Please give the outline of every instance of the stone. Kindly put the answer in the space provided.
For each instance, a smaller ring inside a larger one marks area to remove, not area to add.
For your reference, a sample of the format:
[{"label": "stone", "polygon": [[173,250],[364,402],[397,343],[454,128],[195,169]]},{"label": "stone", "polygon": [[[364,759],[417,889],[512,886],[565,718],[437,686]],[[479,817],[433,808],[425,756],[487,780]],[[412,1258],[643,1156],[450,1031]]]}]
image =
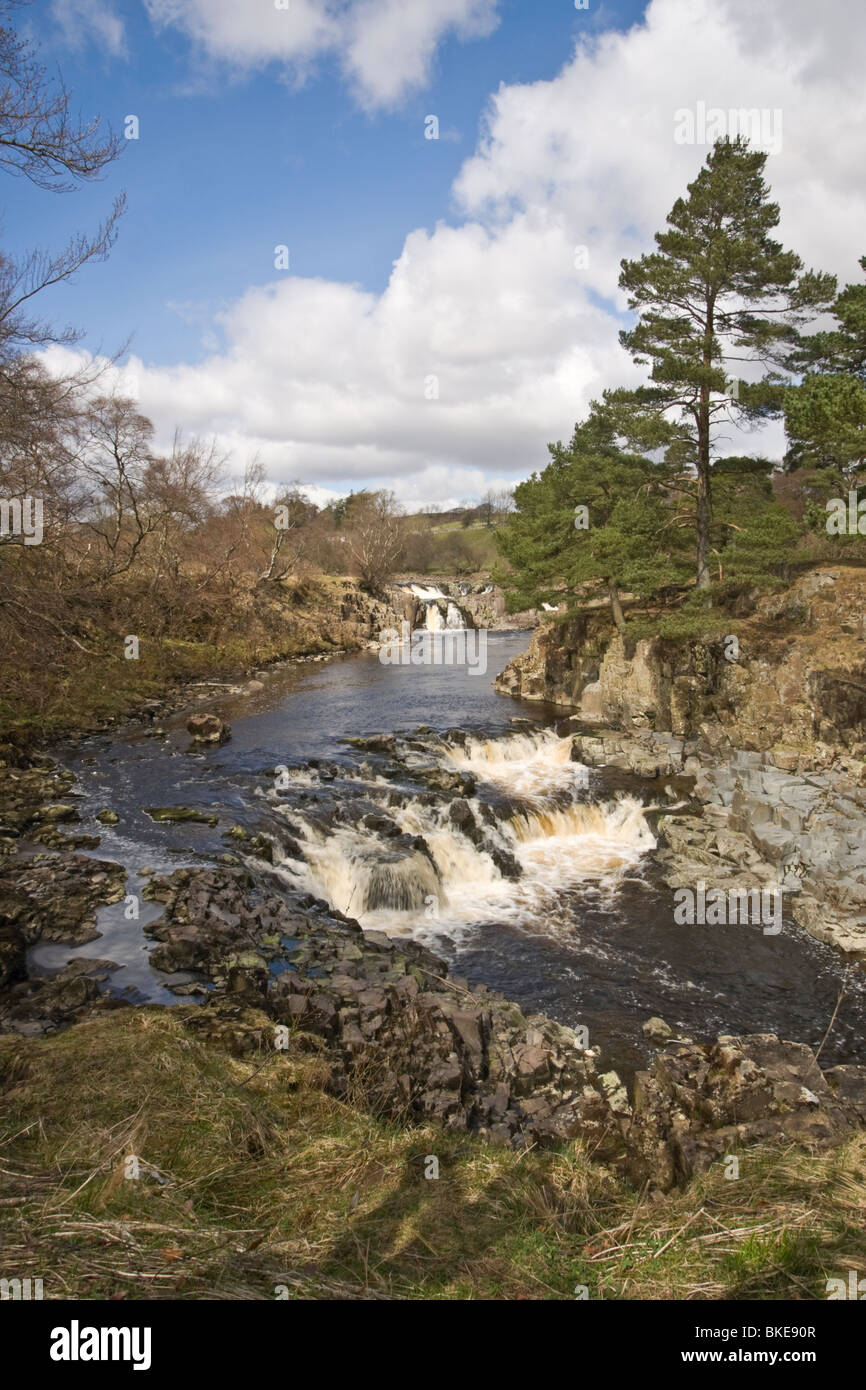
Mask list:
[{"label": "stone", "polygon": [[727,1150],[754,1143],[784,1139],[819,1148],[840,1141],[858,1124],[856,1101],[843,1104],[839,1093],[846,1089],[852,1098],[866,1095],[866,1068],[854,1068],[837,1082],[836,1093],[821,1072],[811,1050],[805,1045],[782,1041],[774,1035],[762,1034],[739,1037],[720,1037],[715,1044],[685,1045],[658,1055],[653,1070],[637,1074],[633,1117],[626,1136],[628,1170],[635,1181],[648,1182],[665,1190],[685,1183],[696,1173],[705,1170]]},{"label": "stone", "polygon": [[188,719],[186,725],[188,731],[196,742],[211,744],[220,744],[226,742],[230,737],[230,726],[227,721],[212,713],[192,714]]},{"label": "stone", "polygon": [[663,1043],[673,1036],[673,1030],[661,1017],[653,1016],[642,1025],[642,1032],[651,1042]]},{"label": "stone", "polygon": [[217,825],[219,820],[218,816],[182,806],[170,806],[166,807],[145,807],[145,812],[154,822],[202,823],[212,827]]}]

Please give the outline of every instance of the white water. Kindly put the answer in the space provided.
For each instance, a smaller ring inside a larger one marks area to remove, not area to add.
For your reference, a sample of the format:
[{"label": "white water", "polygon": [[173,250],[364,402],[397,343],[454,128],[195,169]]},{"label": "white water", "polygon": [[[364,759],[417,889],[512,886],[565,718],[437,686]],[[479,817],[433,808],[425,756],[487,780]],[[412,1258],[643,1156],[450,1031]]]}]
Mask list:
[{"label": "white water", "polygon": [[571,741],[547,731],[492,740],[469,740],[466,749],[443,748],[443,765],[462,768],[520,798],[525,807],[508,819],[491,824],[482,815],[483,797],[467,799],[488,842],[516,858],[523,874],[517,881],[503,876],[492,857],[451,823],[448,802],[426,805],[414,797],[386,812],[404,833],[423,836],[434,862],[421,850],[406,855],[361,826],[338,826],[326,831],[306,820],[297,809],[285,808],[303,833],[304,862],[285,861],[281,869],[291,881],[359,920],[363,926],[421,938],[438,931],[460,938],[471,925],[505,920],[525,925],[530,917],[555,930],[563,893],[590,883],[612,896],[621,880],[655,844],[640,802],[628,795],[609,802],[561,801],[586,790],[586,768],[570,761]]},{"label": "white water", "polygon": [[470,737],[464,746],[450,746],[443,749],[446,765],[460,771],[472,774],[477,780],[519,797],[535,801],[546,798],[555,793],[586,787],[589,782],[585,765],[571,761],[571,738],[560,738],[553,729],[535,732],[488,740]]},{"label": "white water", "polygon": [[465,626],[463,615],[458,605],[449,599],[439,588],[411,584],[407,586],[412,594],[425,604],[425,626],[427,631],[436,632],[446,630],[463,630]]},{"label": "white water", "polygon": [[436,601],[427,604],[425,612],[425,626],[428,632],[436,632],[444,630],[446,624],[439,605]]},{"label": "white water", "polygon": [[445,595],[436,587],[427,587],[411,583],[408,587],[412,594],[424,602],[429,602],[435,599],[444,599]]}]

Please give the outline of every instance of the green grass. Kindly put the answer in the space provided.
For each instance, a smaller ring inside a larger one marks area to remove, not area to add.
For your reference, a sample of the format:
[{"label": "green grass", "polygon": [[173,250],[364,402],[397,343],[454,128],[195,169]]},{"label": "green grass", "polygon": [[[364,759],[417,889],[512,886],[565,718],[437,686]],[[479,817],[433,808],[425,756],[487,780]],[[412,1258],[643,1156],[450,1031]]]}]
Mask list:
[{"label": "green grass", "polygon": [[[570,1144],[557,1151],[519,1153],[425,1126],[403,1126],[368,1113],[359,1093],[349,1105],[326,1094],[326,1068],[313,1040],[296,1039],[288,1054],[270,1051],[270,1024],[261,1014],[182,1008],[119,1010],[39,1041],[0,1036],[0,1135],[6,1199],[0,1207],[3,1274],[44,1278],[46,1297],[272,1299],[281,1284],[292,1298],[434,1300],[573,1299],[579,1285],[593,1298],[823,1299],[827,1279],[866,1269],[866,1136],[819,1157],[788,1148],[745,1151],[739,1181],[726,1181],[720,1167],[660,1200],[647,1200]],[[123,1162],[132,1153],[163,1178],[125,1179]],[[424,1159],[433,1153],[440,1160],[439,1180],[424,1178]]]}]

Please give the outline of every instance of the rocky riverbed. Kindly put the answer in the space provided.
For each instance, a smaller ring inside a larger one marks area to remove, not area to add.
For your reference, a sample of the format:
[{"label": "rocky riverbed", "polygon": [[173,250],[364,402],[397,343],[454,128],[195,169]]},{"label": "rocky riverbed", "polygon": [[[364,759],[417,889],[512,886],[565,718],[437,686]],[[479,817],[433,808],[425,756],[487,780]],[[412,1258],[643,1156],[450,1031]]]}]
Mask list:
[{"label": "rocky riverbed", "polygon": [[[761,1140],[784,1138],[809,1147],[832,1145],[866,1121],[866,1066],[835,1066],[822,1073],[810,1048],[766,1034],[721,1038],[713,1044],[679,1037],[660,1019],[647,1024],[656,1060],[637,1074],[631,1089],[575,1031],[450,974],[442,958],[415,941],[361,928],[357,920],[261,871],[226,863],[149,876],[144,896],[163,910],[145,929],[157,944],[150,960],[178,996],[202,1001],[195,1028],[238,1045],[316,1050],[328,1063],[331,1092],[407,1123],[425,1120],[515,1147],[580,1140],[601,1161],[651,1188],[669,1189],[729,1153]],[[42,759],[37,766],[11,769],[4,783],[4,841],[25,853],[8,855],[0,875],[0,1030],[32,1036],[73,1025],[103,1011],[136,1005],[111,987],[114,961],[74,958],[58,973],[32,976],[27,969],[27,947],[45,939],[74,946],[95,937],[95,908],[123,897],[126,874],[121,865],[76,852],[73,806],[56,798],[75,794],[67,776]],[[760,819],[742,797],[764,798],[782,818],[795,803],[811,818],[846,798],[832,776],[817,784],[746,757],[727,769],[707,767],[686,742],[643,732],[575,735],[573,756],[585,762],[609,761],[668,784],[672,795],[693,777],[695,792],[710,811],[706,817],[669,814],[660,817],[661,858],[670,883],[699,872],[708,878],[777,872],[781,864],[767,852],[782,842],[760,826],[787,828],[782,819]],[[803,900],[822,901],[818,858],[798,874]],[[272,1019],[273,1036],[253,1036],[243,1023],[247,1013]],[[451,807],[465,806],[466,779],[452,773]],[[365,748],[392,757],[394,741],[367,739]],[[852,807],[859,807],[858,788],[849,787]],[[48,848],[36,838],[51,826]],[[743,814],[754,831],[736,828]],[[266,840],[254,852],[262,865]],[[59,825],[74,831],[68,844]]]},{"label": "rocky riverbed", "polygon": [[[276,893],[244,869],[186,868],[150,880],[147,896],[163,905],[163,915],[147,929],[158,943],[152,963],[169,974],[178,994],[203,999],[195,1030],[243,1049],[262,1046],[315,1051],[328,1061],[331,1091],[405,1122],[428,1120],[496,1142],[520,1146],[581,1140],[597,1158],[641,1182],[667,1190],[721,1157],[754,1142],[783,1137],[808,1146],[832,1145],[866,1121],[866,1067],[836,1066],[822,1074],[810,1049],[767,1035],[720,1039],[712,1045],[676,1038],[660,1019],[647,1026],[659,1047],[656,1064],[636,1077],[633,1096],[574,1031],[457,978],[449,979],[446,963],[421,945],[370,931],[318,901]],[[17,880],[18,915],[4,924],[4,985],[0,1006],[0,1029],[29,1036],[52,1031],[131,1004],[101,991],[114,967],[111,961],[77,959],[52,978],[26,978],[22,949],[48,929],[56,940],[63,928],[44,916],[44,888],[35,865]],[[75,855],[58,851],[51,857],[59,901],[72,874],[80,890],[62,939],[77,941],[94,903],[118,892],[118,868],[91,859],[88,877]],[[245,1026],[245,1014],[272,1018],[273,1036],[254,1036]]]},{"label": "rocky riverbed", "polygon": [[858,956],[866,951],[866,764],[841,758],[820,772],[810,767],[798,773],[796,761],[778,753],[739,749],[719,755],[700,740],[651,731],[588,730],[575,719],[574,755],[589,766],[621,768],[661,785],[674,783],[670,793],[688,798],[683,812],[666,812],[657,820],[658,861],[670,886],[694,885],[699,879],[722,890],[777,886],[783,895],[786,911],[814,937]]}]

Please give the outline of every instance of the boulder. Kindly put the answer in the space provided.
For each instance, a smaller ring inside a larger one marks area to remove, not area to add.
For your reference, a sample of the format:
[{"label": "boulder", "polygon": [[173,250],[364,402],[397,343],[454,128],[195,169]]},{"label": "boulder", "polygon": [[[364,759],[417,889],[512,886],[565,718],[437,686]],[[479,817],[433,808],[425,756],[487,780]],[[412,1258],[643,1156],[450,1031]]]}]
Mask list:
[{"label": "boulder", "polygon": [[713,1044],[689,1044],[657,1056],[653,1070],[637,1073],[633,1117],[626,1136],[629,1172],[635,1181],[665,1190],[681,1185],[729,1153],[759,1142],[787,1139],[813,1149],[836,1143],[861,1124],[860,1109],[866,1098],[866,1067],[839,1068],[835,1091],[821,1071],[811,1050],[803,1044],[782,1041],[773,1034],[759,1034],[740,1037],[722,1036]]},{"label": "boulder", "polygon": [[196,743],[215,744],[222,744],[230,738],[230,726],[227,721],[212,713],[200,713],[189,716],[186,726]]}]

